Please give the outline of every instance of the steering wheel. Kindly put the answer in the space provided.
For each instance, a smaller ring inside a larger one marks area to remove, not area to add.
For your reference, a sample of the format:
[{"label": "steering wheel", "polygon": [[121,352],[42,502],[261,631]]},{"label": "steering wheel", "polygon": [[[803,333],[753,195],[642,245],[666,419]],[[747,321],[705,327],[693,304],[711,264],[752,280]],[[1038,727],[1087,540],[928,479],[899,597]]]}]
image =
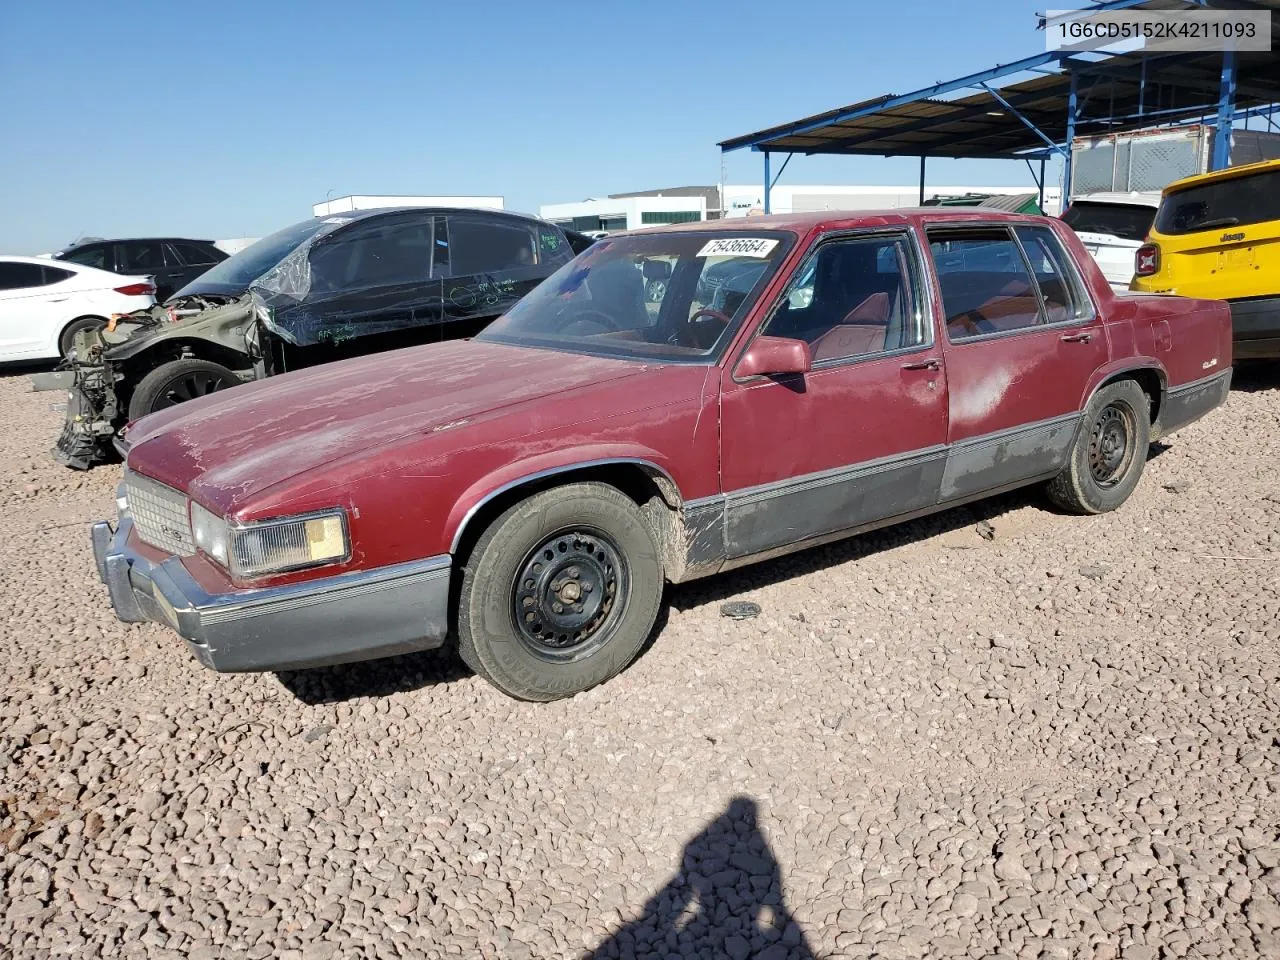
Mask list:
[{"label": "steering wheel", "polygon": [[620,328],[614,319],[601,311],[590,308],[582,308],[575,312],[572,317],[560,329],[560,333],[572,336],[591,336],[591,331],[583,332],[572,329],[581,325],[594,325],[602,328],[602,333],[617,332]]},{"label": "steering wheel", "polygon": [[[689,345],[681,341],[690,340],[695,348],[704,350],[710,348],[723,330],[732,322],[731,318],[722,311],[711,308],[703,308],[698,310],[688,318],[677,332],[669,339],[670,343],[683,346]],[[700,335],[699,321],[704,317],[719,322],[720,326],[708,343],[704,343],[704,337]]]}]

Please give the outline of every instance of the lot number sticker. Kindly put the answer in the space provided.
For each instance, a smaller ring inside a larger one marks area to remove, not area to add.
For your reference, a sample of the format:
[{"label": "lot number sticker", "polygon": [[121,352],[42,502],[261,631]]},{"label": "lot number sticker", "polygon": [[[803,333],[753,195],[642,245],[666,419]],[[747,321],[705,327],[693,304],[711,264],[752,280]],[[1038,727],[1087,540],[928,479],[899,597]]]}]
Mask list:
[{"label": "lot number sticker", "polygon": [[709,241],[697,254],[698,257],[724,256],[733,256],[759,258],[767,257],[779,241],[775,239],[742,237],[744,238],[724,238]]}]

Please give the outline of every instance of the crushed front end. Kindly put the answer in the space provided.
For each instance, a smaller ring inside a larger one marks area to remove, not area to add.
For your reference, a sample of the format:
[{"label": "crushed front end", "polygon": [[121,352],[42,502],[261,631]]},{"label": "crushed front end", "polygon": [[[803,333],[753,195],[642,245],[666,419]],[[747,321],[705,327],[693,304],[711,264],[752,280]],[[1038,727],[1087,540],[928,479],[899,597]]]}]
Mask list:
[{"label": "crushed front end", "polygon": [[87,330],[79,332],[68,361],[74,378],[68,392],[66,420],[52,453],[59,462],[71,468],[85,470],[96,464],[106,462],[113,458],[112,442],[121,414],[116,395],[112,364],[103,356],[107,347],[101,330]]},{"label": "crushed front end", "polygon": [[70,374],[66,419],[52,454],[59,462],[71,468],[85,470],[97,464],[112,462],[121,451],[120,432],[129,418],[130,399],[143,376],[160,363],[198,354],[203,340],[226,347],[220,358],[243,353],[246,323],[252,326],[249,296],[192,295],[114,318],[106,328],[79,332],[62,372]]}]

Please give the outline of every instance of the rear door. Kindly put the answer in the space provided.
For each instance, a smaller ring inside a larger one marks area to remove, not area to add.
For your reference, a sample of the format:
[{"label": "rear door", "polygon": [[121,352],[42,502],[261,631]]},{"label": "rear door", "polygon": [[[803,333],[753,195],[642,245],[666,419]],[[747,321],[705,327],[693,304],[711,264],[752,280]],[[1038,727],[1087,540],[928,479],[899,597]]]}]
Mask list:
[{"label": "rear door", "polygon": [[202,244],[184,241],[171,241],[165,245],[166,263],[173,262],[178,265],[175,269],[174,290],[175,292],[201,275],[223,258],[216,255],[216,249]]},{"label": "rear door", "polygon": [[1057,473],[1065,463],[1079,422],[1082,396],[1090,377],[1110,357],[1105,329],[1077,268],[1053,230],[1045,225],[930,226],[928,236],[943,310],[949,395],[949,450],[940,500],[959,499]]},{"label": "rear door", "polygon": [[116,245],[116,272],[130,276],[153,276],[155,281],[157,302],[165,301],[184,284],[185,267],[172,251],[167,250],[167,245],[159,240],[120,241]]}]

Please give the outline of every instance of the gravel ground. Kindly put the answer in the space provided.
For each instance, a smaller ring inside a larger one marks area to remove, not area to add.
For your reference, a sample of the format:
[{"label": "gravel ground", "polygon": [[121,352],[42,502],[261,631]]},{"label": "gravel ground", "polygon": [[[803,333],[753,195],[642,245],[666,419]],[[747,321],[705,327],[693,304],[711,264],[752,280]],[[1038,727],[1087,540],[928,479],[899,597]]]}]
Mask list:
[{"label": "gravel ground", "polygon": [[[1137,495],[1118,513],[1090,520],[1054,515],[1030,492],[670,591],[665,630],[627,673],[589,694],[546,706],[512,702],[441,653],[292,675],[220,676],[199,667],[165,628],[118,624],[92,571],[85,524],[111,513],[116,468],[69,473],[47,457],[61,414],[19,374],[0,377],[0,493],[7,501],[0,555],[0,957],[442,957],[1124,957],[1280,956],[1280,373],[1261,368],[1243,373],[1227,407],[1156,447]],[[764,614],[742,623],[721,618],[719,604],[732,597],[758,601]]]}]

